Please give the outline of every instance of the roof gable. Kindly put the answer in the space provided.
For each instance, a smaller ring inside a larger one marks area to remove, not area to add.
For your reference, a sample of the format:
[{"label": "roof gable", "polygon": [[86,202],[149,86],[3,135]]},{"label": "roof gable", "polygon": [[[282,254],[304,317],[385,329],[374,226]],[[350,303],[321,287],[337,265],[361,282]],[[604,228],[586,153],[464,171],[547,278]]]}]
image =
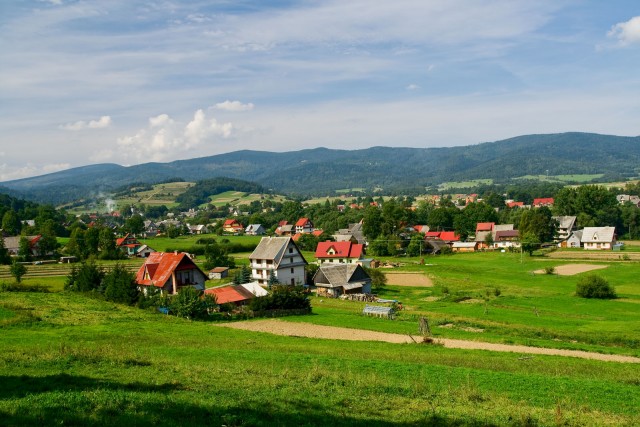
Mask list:
[{"label": "roof gable", "polygon": [[141,285],[152,285],[158,287],[163,287],[171,277],[175,271],[193,270],[197,270],[203,277],[207,277],[193,261],[188,257],[186,253],[176,253],[152,252],[149,256],[144,264],[141,266],[136,275],[136,282]]}]

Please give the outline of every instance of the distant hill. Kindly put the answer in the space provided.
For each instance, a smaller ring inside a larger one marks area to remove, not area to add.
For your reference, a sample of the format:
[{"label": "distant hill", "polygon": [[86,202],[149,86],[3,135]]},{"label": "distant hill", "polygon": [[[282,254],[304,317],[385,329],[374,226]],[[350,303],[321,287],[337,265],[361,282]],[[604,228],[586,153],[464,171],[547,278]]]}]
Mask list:
[{"label": "distant hill", "polygon": [[59,203],[70,201],[91,193],[106,192],[136,182],[152,184],[174,178],[192,181],[222,177],[239,179],[255,182],[278,193],[306,195],[324,195],[343,188],[382,188],[388,191],[418,190],[447,181],[462,181],[485,178],[500,182],[527,175],[603,174],[603,179],[621,179],[638,176],[640,166],[640,137],[625,137],[583,133],[554,134],[521,136],[505,140],[461,147],[439,148],[405,148],[375,147],[359,150],[339,150],[320,148],[280,153],[244,150],[220,155],[163,163],[150,163],[126,167],[113,164],[101,164],[76,168],[41,176],[5,182],[0,185],[26,198],[42,202]]}]

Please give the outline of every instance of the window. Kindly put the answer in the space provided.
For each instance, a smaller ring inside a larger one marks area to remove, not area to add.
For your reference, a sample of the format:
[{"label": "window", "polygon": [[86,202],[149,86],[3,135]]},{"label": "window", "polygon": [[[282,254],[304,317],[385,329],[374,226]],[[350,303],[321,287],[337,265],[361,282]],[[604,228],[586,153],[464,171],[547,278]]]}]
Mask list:
[{"label": "window", "polygon": [[294,268],[291,268],[291,274],[295,273],[294,272]]},{"label": "window", "polygon": [[291,246],[289,249],[289,253],[293,253],[293,249]]}]

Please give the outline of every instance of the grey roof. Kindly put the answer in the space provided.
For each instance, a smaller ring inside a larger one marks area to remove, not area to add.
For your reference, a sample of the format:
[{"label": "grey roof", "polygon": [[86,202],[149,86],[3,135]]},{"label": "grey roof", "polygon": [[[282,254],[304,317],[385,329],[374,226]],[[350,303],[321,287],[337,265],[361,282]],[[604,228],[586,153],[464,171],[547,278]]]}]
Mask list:
[{"label": "grey roof", "polygon": [[514,230],[514,224],[495,224],[493,230],[494,231],[510,231]]},{"label": "grey roof", "polygon": [[363,286],[368,280],[362,280],[351,282],[351,279],[355,272],[358,268],[362,269],[363,268],[356,264],[322,264],[319,268],[314,277],[314,283],[318,273],[322,274],[329,283],[316,282],[315,286],[334,288],[339,287],[343,287],[346,289],[352,289]]},{"label": "grey roof", "polygon": [[614,240],[615,234],[615,227],[586,227],[583,229],[583,233],[581,241],[583,243],[610,243]]},{"label": "grey roof", "polygon": [[574,225],[576,220],[576,216],[554,216],[551,218],[557,221],[558,221],[558,227],[561,229],[565,229],[570,230],[572,229]]},{"label": "grey roof", "polygon": [[491,231],[479,231],[478,233],[477,231],[475,238],[475,242],[485,242],[487,235],[491,234],[493,238],[493,235]]},{"label": "grey roof", "polygon": [[250,260],[257,259],[273,260],[276,268],[278,267],[290,243],[297,249],[297,255],[299,255],[306,264],[306,261],[290,236],[285,237],[262,237],[258,245],[249,258]]}]

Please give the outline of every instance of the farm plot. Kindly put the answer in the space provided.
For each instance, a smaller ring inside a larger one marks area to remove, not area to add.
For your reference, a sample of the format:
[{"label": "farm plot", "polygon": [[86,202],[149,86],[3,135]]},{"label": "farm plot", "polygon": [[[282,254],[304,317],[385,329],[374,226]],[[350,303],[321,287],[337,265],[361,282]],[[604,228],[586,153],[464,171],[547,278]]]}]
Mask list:
[{"label": "farm plot", "polygon": [[[555,274],[563,276],[570,276],[586,272],[595,270],[604,269],[608,267],[607,265],[576,264],[566,264],[568,265],[555,266]],[[544,269],[534,270],[534,274],[546,274]]]},{"label": "farm plot", "polygon": [[386,278],[389,285],[401,286],[418,287],[430,287],[434,286],[432,280],[427,276],[421,273],[385,273]]}]

